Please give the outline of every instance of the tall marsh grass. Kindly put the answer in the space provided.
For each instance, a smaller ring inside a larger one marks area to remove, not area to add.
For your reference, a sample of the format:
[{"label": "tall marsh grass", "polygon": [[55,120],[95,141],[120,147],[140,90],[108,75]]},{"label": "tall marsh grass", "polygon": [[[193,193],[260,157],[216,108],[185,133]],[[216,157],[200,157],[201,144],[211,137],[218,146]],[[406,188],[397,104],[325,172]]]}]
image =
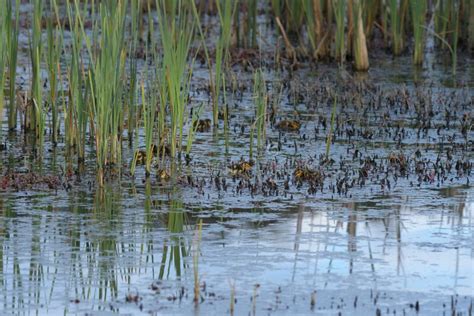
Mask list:
[{"label": "tall marsh grass", "polygon": [[424,41],[425,25],[427,5],[427,0],[417,0],[415,1],[410,1],[411,15],[413,27],[414,46],[413,61],[415,65],[420,65],[423,63],[424,47]]},{"label": "tall marsh grass", "polygon": [[189,88],[192,71],[193,62],[189,63],[189,54],[194,33],[194,21],[190,18],[192,15],[192,9],[186,1],[172,1],[156,0],[157,11],[160,36],[163,52],[161,81],[162,87],[161,94],[167,98],[162,100],[161,106],[169,106],[170,116],[170,138],[171,154],[173,158],[179,150],[180,153],[183,136],[183,132],[189,95]]},{"label": "tall marsh grass", "polygon": [[[32,10],[29,14],[28,42],[30,62],[26,71],[30,75],[31,102],[21,99],[23,107],[17,106],[17,74],[21,0],[7,1],[0,13],[0,116],[8,102],[8,128],[16,130],[18,109],[25,113],[27,129],[34,131],[40,150],[44,141],[46,125],[50,127],[53,145],[61,141],[59,130],[63,126],[68,157],[76,157],[79,166],[88,158],[86,148],[89,143],[93,145],[91,156],[96,162],[99,183],[104,186],[107,169],[121,170],[123,138],[128,136],[128,143],[136,152],[143,134],[146,155],[145,174],[152,174],[152,159],[157,156],[159,164],[166,163],[165,155],[170,154],[172,162],[182,151],[183,138],[187,137],[186,154],[190,155],[196,130],[195,125],[205,108],[202,104],[191,111],[190,93],[194,62],[198,53],[203,50],[209,68],[210,96],[213,124],[218,127],[219,113],[223,109],[225,146],[228,153],[229,108],[227,100],[233,100],[238,87],[236,78],[227,85],[233,93],[226,91],[226,79],[233,75],[230,48],[236,46],[247,62],[257,45],[257,37],[261,36],[259,43],[275,46],[275,56],[280,56],[279,50],[284,47],[293,67],[300,61],[336,60],[342,65],[348,57],[352,58],[356,70],[365,71],[369,68],[369,49],[378,49],[377,42],[382,36],[386,46],[391,44],[393,56],[413,48],[413,63],[422,64],[427,31],[433,33],[440,48],[450,50],[455,73],[458,47],[464,44],[474,51],[474,2],[463,0],[410,0],[302,0],[240,1],[226,0],[200,1],[199,10],[193,0],[100,0],[31,0]],[[267,115],[268,106],[276,107],[280,103],[282,87],[270,101],[262,69],[254,71],[253,86],[255,118],[250,127],[250,160],[253,154],[255,137],[258,151],[265,147],[267,120],[274,121],[275,108]],[[210,19],[204,11],[213,16],[219,28],[216,34],[207,31],[208,26],[201,23]],[[425,24],[432,11],[434,22],[434,31]],[[276,43],[265,38],[267,31],[275,31]],[[141,76],[140,65],[147,62],[146,75]],[[331,131],[328,136],[326,153],[329,157]],[[195,42],[195,31],[199,32],[201,40]],[[259,22],[266,17],[269,25]],[[21,95],[28,93],[22,85]]]},{"label": "tall marsh grass", "polygon": [[33,99],[33,109],[29,108],[26,110],[31,110],[31,112],[27,112],[30,124],[29,128],[35,130],[36,137],[39,142],[40,147],[42,146],[44,138],[45,118],[46,111],[44,110],[41,74],[42,48],[43,48],[42,39],[42,25],[43,5],[42,0],[33,0],[33,6],[32,29],[30,36],[30,53],[32,69],[31,95]]},{"label": "tall marsh grass", "polygon": [[9,95],[8,118],[8,126],[9,130],[15,129],[17,124],[16,90],[16,75],[18,47],[19,27],[19,22],[20,0],[16,0],[15,2],[14,13],[12,8],[13,1],[7,1],[5,10],[1,10],[6,13],[3,30],[6,32],[6,41],[7,59],[9,70]]},{"label": "tall marsh grass", "polygon": [[[4,95],[7,72],[8,45],[7,38],[7,25],[9,22],[7,12],[6,10],[1,10],[0,15],[0,122],[3,122],[4,104],[5,98],[4,100]],[[1,128],[0,131],[0,138],[1,136]]]},{"label": "tall marsh grass", "polygon": [[101,2],[99,9],[101,36],[96,39],[97,50],[92,50],[92,45],[84,30],[82,22],[81,27],[85,37],[91,65],[88,75],[91,95],[91,103],[89,110],[95,142],[99,184],[103,186],[105,169],[109,162],[115,164],[121,160],[121,154],[119,128],[122,122],[123,101],[122,96],[125,55],[124,37],[125,17],[128,2],[124,0]]}]

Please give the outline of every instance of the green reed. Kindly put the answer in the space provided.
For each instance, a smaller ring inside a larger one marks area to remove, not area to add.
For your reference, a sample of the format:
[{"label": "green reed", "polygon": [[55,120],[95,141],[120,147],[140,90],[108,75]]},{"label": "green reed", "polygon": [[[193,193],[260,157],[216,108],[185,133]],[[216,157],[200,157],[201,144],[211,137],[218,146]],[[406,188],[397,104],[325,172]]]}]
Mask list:
[{"label": "green reed", "polygon": [[[452,58],[452,69],[454,75],[456,73],[457,57],[457,50],[459,37],[460,21],[460,8],[459,4],[455,1],[451,1],[451,11],[450,28],[452,31],[451,36]],[[471,1],[471,5],[474,5],[474,1]]]},{"label": "green reed", "polygon": [[330,150],[332,141],[332,137],[334,132],[334,128],[335,120],[337,105],[337,97],[334,96],[333,106],[331,114],[330,127],[330,131],[329,129],[328,134],[326,140],[326,160],[329,160]]},{"label": "green reed", "polygon": [[[3,118],[4,104],[5,100],[4,97],[5,85],[7,74],[6,66],[7,64],[8,51],[7,32],[8,28],[7,25],[9,21],[7,17],[8,17],[7,10],[1,10],[0,13],[0,122],[3,122]],[[0,138],[1,136],[1,128],[0,130]]]},{"label": "green reed", "polygon": [[467,26],[468,27],[467,38],[468,47],[472,54],[473,52],[474,54],[474,1],[470,0],[468,6],[469,10],[466,14]]},{"label": "green reed", "polygon": [[238,4],[238,8],[234,17],[234,32],[236,35],[236,42],[238,47],[251,48],[255,48],[257,45],[257,32],[258,34],[257,25],[257,8],[258,0],[253,0],[241,1],[235,0]]},{"label": "green reed", "polygon": [[257,133],[257,149],[260,151],[265,144],[266,134],[266,128],[267,106],[268,100],[266,87],[266,83],[261,68],[255,72],[254,77],[254,83],[253,90],[254,100],[256,108],[256,115],[255,126]]},{"label": "green reed", "polygon": [[413,61],[415,65],[421,65],[423,61],[424,40],[425,40],[424,36],[425,24],[427,5],[427,0],[418,0],[416,1],[410,1],[411,14],[413,27],[414,46],[414,50]]},{"label": "green reed", "polygon": [[324,44],[326,37],[324,30],[324,21],[322,5],[321,1],[305,0],[303,2],[303,6],[306,19],[306,24],[308,35],[309,40],[313,53],[311,54],[314,59],[317,59],[326,55],[325,44]]},{"label": "green reed", "polygon": [[139,39],[139,26],[141,18],[140,12],[141,10],[141,4],[140,0],[131,0],[130,5],[131,22],[130,29],[130,35],[131,39],[128,52],[129,58],[128,57],[129,71],[129,83],[127,88],[128,96],[128,103],[127,105],[128,109],[127,132],[129,143],[131,145],[136,126],[136,108],[138,68],[138,59],[135,57],[138,51]]},{"label": "green reed", "polygon": [[143,110],[144,131],[145,137],[145,148],[146,152],[145,167],[145,172],[148,177],[151,173],[151,164],[153,157],[154,144],[153,143],[153,134],[155,123],[155,112],[156,108],[155,106],[156,102],[155,93],[152,93],[148,101],[146,96],[144,84],[142,81],[141,87],[141,91]]},{"label": "green reed", "polygon": [[[233,16],[237,7],[238,1],[226,0],[222,0],[222,4],[219,0],[216,3],[220,24],[220,35],[216,45],[215,71],[214,74],[215,76],[213,90],[213,122],[214,126],[218,126],[218,109],[219,97],[222,86],[223,68],[225,69],[228,61],[229,49],[231,36]],[[222,91],[225,95],[225,90]]]},{"label": "green reed", "polygon": [[162,70],[162,83],[167,94],[167,102],[160,105],[168,104],[170,111],[170,131],[171,153],[173,157],[176,155],[177,151],[181,152],[181,148],[186,108],[188,103],[190,82],[192,74],[192,67],[193,61],[188,67],[188,60],[189,52],[194,33],[194,22],[190,19],[192,12],[188,2],[179,1],[166,2],[162,0],[156,0],[157,11],[161,42],[163,51]]},{"label": "green reed", "polygon": [[447,0],[438,0],[436,3],[434,13],[434,30],[438,36],[437,36],[436,40],[438,45],[446,46],[442,40],[445,40],[448,34],[449,21],[450,11],[451,7],[449,2],[451,2],[450,0],[446,1]]},{"label": "green reed", "polygon": [[376,20],[377,14],[379,11],[379,6],[383,3],[379,0],[365,0],[363,3],[363,13],[365,25],[364,26],[364,31],[366,35],[366,37],[370,38],[374,24]]},{"label": "green reed", "polygon": [[[60,72],[61,74],[60,60],[62,47],[62,39],[63,41],[61,26],[59,22],[58,9],[56,0],[50,0],[50,7],[54,8],[55,13],[50,12],[50,16],[47,22],[47,40],[46,61],[48,73],[49,89],[49,100],[51,111],[52,120],[51,121],[51,134],[53,143],[57,143],[57,139],[59,127],[58,106],[57,97],[58,99],[58,85],[61,79]],[[55,30],[53,26],[54,23],[58,23]]]},{"label": "green reed", "polygon": [[86,44],[90,60],[89,79],[89,85],[92,99],[89,108],[95,143],[99,185],[104,186],[105,168],[109,162],[115,164],[121,160],[121,153],[119,131],[122,121],[123,100],[122,102],[123,77],[125,60],[124,34],[125,24],[125,13],[127,9],[127,0],[107,1],[99,3],[101,36],[95,39],[98,49],[93,52],[90,40],[85,33],[82,20],[80,20],[81,28],[86,38]]},{"label": "green reed", "polygon": [[201,104],[195,111],[193,108],[192,115],[192,120],[189,128],[187,137],[186,154],[189,155],[191,151],[195,133],[198,127],[197,123],[202,113],[203,109],[203,104]]},{"label": "green reed", "polygon": [[[459,39],[460,17],[460,6],[458,2],[450,0],[447,1],[439,0],[436,5],[434,15],[434,25],[435,29],[433,33],[440,46],[446,48],[450,51],[452,62],[452,71],[454,75],[456,73],[457,55],[457,48]],[[424,27],[425,31],[432,32],[429,28]]]},{"label": "green reed", "polygon": [[367,48],[366,38],[363,25],[362,10],[362,5],[361,0],[354,0],[353,5],[354,13],[353,11],[354,23],[353,51],[354,61],[354,66],[356,70],[361,71],[366,71],[369,67],[368,51]]},{"label": "green reed", "polygon": [[67,62],[68,102],[63,104],[64,109],[64,121],[66,141],[68,148],[76,148],[78,162],[83,162],[85,159],[85,154],[86,134],[89,116],[88,106],[89,90],[90,90],[83,63],[82,52],[84,44],[84,34],[81,27],[82,16],[86,15],[88,1],[85,2],[81,8],[78,2],[74,0],[73,6],[69,0],[66,2],[68,19],[71,30],[71,49],[69,53],[70,57]]},{"label": "green reed", "polygon": [[17,59],[18,45],[20,0],[15,0],[15,6],[14,17],[13,14],[12,1],[6,1],[6,10],[1,10],[6,12],[6,17],[4,29],[7,34],[6,40],[8,53],[9,81],[9,95],[8,118],[8,127],[10,131],[16,128],[17,120],[16,95],[16,75]]},{"label": "green reed", "polygon": [[403,51],[405,47],[405,17],[406,17],[409,0],[390,0],[390,20],[392,48],[392,53],[396,56],[400,55]]},{"label": "green reed", "polygon": [[332,2],[334,7],[334,14],[336,22],[335,44],[336,46],[336,59],[340,61],[341,65],[344,62],[346,53],[345,52],[345,22],[346,0],[337,0]]},{"label": "green reed", "polygon": [[32,81],[31,85],[32,89],[31,93],[33,100],[34,109],[29,113],[30,117],[30,123],[33,125],[29,127],[34,129],[40,147],[42,146],[44,138],[45,122],[46,111],[44,110],[43,101],[41,77],[41,66],[42,42],[42,23],[43,5],[42,0],[33,0],[32,32],[30,36],[30,53],[32,69]]}]

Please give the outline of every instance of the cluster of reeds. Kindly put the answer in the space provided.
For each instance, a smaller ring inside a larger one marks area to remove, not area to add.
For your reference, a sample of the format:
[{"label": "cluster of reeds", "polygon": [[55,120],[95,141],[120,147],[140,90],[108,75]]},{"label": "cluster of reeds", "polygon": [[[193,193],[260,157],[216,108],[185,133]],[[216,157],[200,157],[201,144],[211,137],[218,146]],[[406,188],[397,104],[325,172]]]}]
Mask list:
[{"label": "cluster of reeds", "polygon": [[[90,92],[91,105],[89,111],[91,118],[91,125],[94,136],[97,160],[99,183],[103,185],[105,168],[109,163],[115,164],[121,161],[121,152],[120,137],[123,109],[123,100],[122,96],[125,59],[124,37],[125,31],[125,20],[127,5],[125,0],[116,1],[105,1],[100,3],[99,10],[100,19],[93,27],[97,28],[100,24],[101,36],[94,30],[93,44],[87,37],[86,44],[90,60],[90,65],[88,73],[88,81]],[[80,20],[82,31],[86,36],[82,22]]]},{"label": "cluster of reeds", "polygon": [[16,128],[17,120],[17,109],[15,104],[16,96],[16,78],[17,56],[18,47],[19,25],[19,12],[20,0],[16,0],[14,9],[14,13],[13,10],[12,1],[7,1],[5,10],[1,10],[6,13],[3,30],[6,32],[6,42],[6,52],[8,57],[7,59],[9,71],[9,92],[8,121],[8,128],[11,130]]},{"label": "cluster of reeds", "polygon": [[[459,1],[451,0],[437,0],[434,12],[434,33],[437,45],[442,49],[448,49],[452,57],[453,73],[456,71],[458,42],[460,37],[459,30],[462,11],[460,8],[461,4]],[[469,21],[469,18],[466,18],[469,29],[469,23],[474,27],[474,3],[471,2],[469,5],[472,12],[472,21]],[[471,36],[469,33],[468,46],[471,45],[470,41],[474,42],[474,32]]]},{"label": "cluster of reeds", "polygon": [[41,78],[42,44],[42,25],[43,5],[42,0],[33,0],[33,7],[32,28],[30,38],[30,51],[32,70],[32,75],[31,94],[33,103],[33,107],[29,106],[27,109],[27,124],[26,128],[34,130],[38,141],[41,147],[43,142],[45,125],[45,116],[46,114],[43,108],[42,82]]},{"label": "cluster of reeds", "polygon": [[[277,27],[276,32],[283,37],[284,47],[289,58],[294,58],[295,52],[297,56],[311,57],[317,60],[326,59],[334,59],[343,64],[347,57],[352,58],[355,69],[366,71],[369,66],[369,53],[370,41],[377,36],[383,38],[385,43],[391,45],[392,52],[395,56],[405,53],[410,34],[413,40],[413,62],[418,65],[423,62],[428,13],[434,10],[436,33],[449,43],[454,64],[459,39],[465,36],[469,47],[474,48],[474,11],[472,2],[463,0],[441,0],[431,3],[429,8],[427,0],[414,1],[402,0],[369,0],[365,1],[357,0],[316,0],[296,1],[272,0],[271,5]],[[460,34],[459,29],[463,26],[468,29],[471,35]],[[409,32],[410,26],[413,31]]]},{"label": "cluster of reeds", "polygon": [[156,0],[158,23],[160,31],[160,38],[163,51],[161,82],[161,106],[169,105],[170,114],[170,138],[171,156],[175,156],[178,151],[181,152],[181,147],[183,136],[183,132],[189,95],[189,89],[192,72],[192,68],[193,62],[189,63],[189,54],[194,33],[194,24],[192,18],[192,9],[188,3],[184,3],[180,0],[176,1],[172,1]]},{"label": "cluster of reeds", "polygon": [[5,85],[7,74],[6,67],[8,54],[7,56],[7,48],[8,50],[7,41],[7,25],[8,21],[7,16],[7,10],[1,10],[0,15],[0,122],[4,121],[3,120],[4,102],[5,101],[4,96]]},{"label": "cluster of reeds", "polygon": [[418,65],[422,64],[423,60],[424,38],[425,25],[427,5],[427,0],[418,0],[416,1],[410,1],[410,4],[412,16],[413,31],[414,43],[414,53],[413,58],[414,64]]}]

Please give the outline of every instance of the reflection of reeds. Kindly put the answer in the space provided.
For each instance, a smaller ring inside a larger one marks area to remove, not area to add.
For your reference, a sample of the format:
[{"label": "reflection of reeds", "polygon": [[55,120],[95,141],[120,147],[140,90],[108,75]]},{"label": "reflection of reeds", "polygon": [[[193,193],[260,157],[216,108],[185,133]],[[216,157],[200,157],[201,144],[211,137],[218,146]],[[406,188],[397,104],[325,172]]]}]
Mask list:
[{"label": "reflection of reeds", "polygon": [[195,305],[198,305],[200,301],[200,287],[199,268],[198,263],[199,265],[200,245],[202,233],[202,220],[199,220],[197,227],[196,234],[194,241],[193,261],[194,283],[194,301]]},{"label": "reflection of reeds", "polygon": [[174,199],[170,202],[167,218],[167,229],[171,234],[170,241],[165,241],[163,245],[163,251],[161,265],[159,275],[160,280],[164,278],[166,269],[167,268],[166,276],[169,277],[172,265],[173,266],[177,277],[181,277],[182,271],[182,258],[186,257],[187,253],[182,236],[179,235],[184,232],[185,222],[185,214],[183,210],[181,201]]}]

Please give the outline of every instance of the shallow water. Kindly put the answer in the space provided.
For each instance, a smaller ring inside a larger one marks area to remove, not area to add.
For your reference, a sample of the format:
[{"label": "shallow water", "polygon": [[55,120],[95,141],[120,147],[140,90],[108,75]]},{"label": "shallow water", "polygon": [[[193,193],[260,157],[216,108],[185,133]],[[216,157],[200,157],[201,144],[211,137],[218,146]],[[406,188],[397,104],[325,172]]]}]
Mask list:
[{"label": "shallow water", "polygon": [[[273,314],[296,313],[309,313],[311,292],[317,291],[315,309],[325,309],[330,315],[337,310],[363,314],[376,308],[410,312],[410,305],[419,302],[421,312],[429,314],[443,310],[451,312],[451,296],[456,298],[455,310],[466,312],[472,302],[473,288],[473,242],[474,200],[471,191],[463,187],[446,190],[419,190],[417,196],[374,197],[363,202],[321,202],[310,208],[303,203],[279,210],[270,208],[247,210],[230,208],[217,214],[208,210],[203,211],[175,200],[159,205],[145,195],[128,192],[119,193],[110,186],[103,192],[97,192],[95,197],[82,196],[70,201],[66,195],[49,196],[42,194],[3,199],[1,235],[2,277],[0,291],[3,313],[49,314],[112,311],[123,313],[154,312],[169,314],[196,313],[192,299],[193,277],[192,245],[196,243],[192,224],[198,216],[204,219],[199,256],[199,275],[205,286],[202,302],[196,311],[204,315],[227,313],[230,303],[231,285],[235,286],[236,314],[245,314],[252,311],[255,284],[259,284],[255,304],[257,314],[269,311]],[[183,224],[174,231],[166,225],[173,219]],[[138,303],[125,302],[130,293],[141,297]],[[381,297],[375,305],[374,297]]]}]

